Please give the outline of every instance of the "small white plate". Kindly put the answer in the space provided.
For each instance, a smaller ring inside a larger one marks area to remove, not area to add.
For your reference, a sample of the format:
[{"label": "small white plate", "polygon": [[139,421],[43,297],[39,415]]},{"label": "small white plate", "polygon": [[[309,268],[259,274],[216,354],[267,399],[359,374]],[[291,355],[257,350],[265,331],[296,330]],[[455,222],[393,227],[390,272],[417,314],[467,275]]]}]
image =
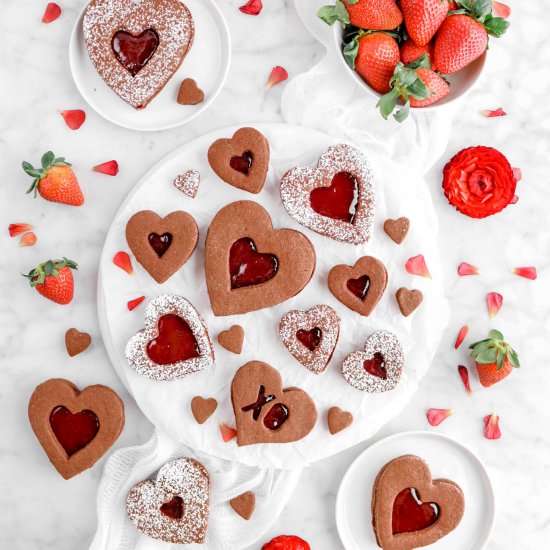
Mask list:
[{"label": "small white plate", "polygon": [[[229,31],[223,15],[213,0],[184,0],[191,13],[195,24],[195,33],[193,45],[180,67],[156,98],[143,110],[136,110],[119,97],[101,78],[90,60],[83,35],[82,24],[85,6],[76,21],[73,29],[69,46],[69,58],[72,75],[77,88],[87,103],[104,118],[116,124],[132,130],[147,131],[163,130],[185,124],[207,109],[217,96],[224,84],[230,67],[231,47]],[[197,105],[179,105],[176,100],[180,84],[184,78],[193,78],[205,94],[205,100]]]},{"label": "small white plate", "polygon": [[464,446],[448,436],[426,431],[415,431],[396,434],[377,442],[365,450],[352,464],[344,476],[339,488],[336,503],[336,523],[341,540],[346,550],[379,550],[372,527],[371,501],[373,484],[377,475],[383,466],[393,459],[406,454],[414,454],[424,459],[430,467],[434,479],[439,478],[449,479],[459,484],[465,496],[465,514],[458,527],[444,538],[426,548],[445,550],[482,550],[488,542],[492,530],[495,517],[495,500],[491,481],[485,468],[477,456]]}]

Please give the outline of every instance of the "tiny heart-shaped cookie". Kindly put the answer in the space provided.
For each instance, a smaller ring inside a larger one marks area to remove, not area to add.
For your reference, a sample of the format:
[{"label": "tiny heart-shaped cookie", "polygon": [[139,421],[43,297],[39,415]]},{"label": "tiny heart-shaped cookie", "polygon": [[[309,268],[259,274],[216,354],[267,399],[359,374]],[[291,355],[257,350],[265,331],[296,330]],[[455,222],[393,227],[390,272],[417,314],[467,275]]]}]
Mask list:
[{"label": "tiny heart-shaped cookie", "polygon": [[367,340],[363,351],[355,351],[346,357],[343,363],[342,370],[344,377],[350,385],[359,390],[371,393],[375,393],[387,391],[394,389],[400,380],[404,363],[404,354],[401,344],[395,335],[384,330],[373,333]]},{"label": "tiny heart-shaped cookie", "polygon": [[217,401],[213,398],[204,398],[200,396],[197,396],[192,399],[191,403],[191,407],[192,413],[194,417],[198,424],[202,424],[206,422],[215,411],[218,405]]},{"label": "tiny heart-shaped cookie", "polygon": [[410,226],[410,220],[405,217],[401,217],[395,220],[393,219],[387,219],[384,223],[384,230],[387,235],[397,244],[401,244],[407,236]]},{"label": "tiny heart-shaped cookie", "polygon": [[191,458],[179,458],[166,463],[159,471],[155,481],[149,479],[138,483],[129,491],[126,501],[126,508],[129,519],[139,531],[152,538],[175,544],[201,544],[205,542],[209,515],[210,481],[208,473],[202,464]]},{"label": "tiny heart-shaped cookie", "polygon": [[410,550],[430,545],[447,535],[458,526],[464,514],[465,504],[464,494],[455,482],[444,479],[433,479],[429,468],[422,458],[412,455],[405,455],[391,461],[382,468],[375,481],[372,496],[372,524],[378,545],[385,550]]},{"label": "tiny heart-shaped cookie", "polygon": [[130,366],[138,373],[154,380],[174,380],[211,366],[214,362],[214,351],[205,323],[195,308],[185,298],[175,295],[159,295],[148,304],[145,311],[145,328],[136,333],[129,341],[126,347],[126,357]]},{"label": "tiny heart-shaped cookie", "polygon": [[421,291],[417,290],[410,290],[405,288],[401,288],[397,290],[395,295],[399,308],[403,316],[407,317],[413,313],[419,306],[423,300],[423,295]]},{"label": "tiny heart-shaped cookie", "polygon": [[83,33],[89,56],[97,71],[106,84],[125,101],[138,110],[144,108],[163,88],[180,66],[192,45],[195,31],[192,17],[188,8],[178,0],[92,0],[85,11],[83,21]]},{"label": "tiny heart-shaped cookie", "polygon": [[188,170],[182,175],[177,176],[174,182],[174,186],[185,194],[192,198],[194,198],[197,194],[200,182],[200,173],[196,170]]},{"label": "tiny heart-shaped cookie", "polygon": [[236,354],[240,354],[242,350],[243,343],[244,337],[244,331],[242,327],[238,325],[234,325],[229,329],[221,332],[218,336],[218,342],[226,349],[231,352]]},{"label": "tiny heart-shaped cookie", "polygon": [[268,141],[259,131],[253,128],[246,127],[236,131],[232,137],[219,139],[212,144],[208,151],[208,161],[213,170],[222,180],[239,189],[257,194],[263,189],[269,165],[270,150]]},{"label": "tiny heart-shaped cookie", "polygon": [[185,78],[182,82],[180,86],[177,98],[177,102],[182,105],[195,105],[201,103],[204,99],[204,93],[198,86],[195,80],[190,78]]},{"label": "tiny heart-shaped cookie", "polygon": [[283,389],[281,376],[277,370],[265,363],[258,361],[253,361],[244,365],[236,372],[231,385],[231,397],[237,425],[237,444],[241,446],[262,443],[285,443],[300,440],[310,433],[314,426],[317,418],[316,406],[310,396],[301,389],[293,387]]},{"label": "tiny heart-shaped cookie", "polygon": [[124,406],[122,401],[114,391],[103,385],[90,386],[81,391],[70,381],[62,379],[51,379],[37,386],[31,397],[28,406],[28,415],[32,429],[54,467],[66,480],[93,466],[107,451],[120,435],[124,425]]},{"label": "tiny heart-shaped cookie", "polygon": [[374,219],[375,203],[373,176],[365,157],[359,149],[345,144],[330,146],[321,156],[315,168],[299,166],[290,170],[281,179],[280,192],[284,207],[297,222],[316,232],[336,240],[358,245],[366,243],[370,238]]},{"label": "tiny heart-shaped cookie", "polygon": [[249,520],[253,513],[255,508],[255,496],[253,492],[248,491],[236,497],[235,497],[230,500],[230,505],[235,512],[245,520]]},{"label": "tiny heart-shaped cookie", "polygon": [[334,435],[344,430],[350,426],[353,422],[353,415],[349,412],[344,411],[338,407],[335,406],[330,408],[327,414],[327,422],[330,434]]},{"label": "tiny heart-shaped cookie", "polygon": [[163,218],[154,212],[148,210],[138,212],[131,217],[126,226],[126,239],[131,250],[138,261],[144,268],[159,284],[163,283],[185,264],[195,249],[198,238],[198,227],[193,217],[188,213],[181,211],[176,211]]},{"label": "tiny heart-shaped cookie", "polygon": [[81,353],[87,349],[91,344],[92,340],[89,334],[84,332],[80,332],[75,328],[71,328],[66,331],[65,337],[65,343],[67,351],[70,357],[73,357]]},{"label": "tiny heart-shaped cookie", "polygon": [[298,361],[315,374],[319,374],[325,370],[331,358],[338,340],[340,323],[339,315],[328,305],[318,305],[306,311],[293,310],[285,314],[279,323],[279,333],[282,341],[286,348]]},{"label": "tiny heart-shaped cookie", "polygon": [[274,230],[269,214],[257,203],[250,201],[238,201],[225,206],[216,215],[209,226],[205,247],[205,270],[206,282],[212,308],[215,315],[220,316],[246,313],[276,305],[298,294],[308,283],[312,276],[315,268],[315,252],[312,244],[303,234],[291,229]]},{"label": "tiny heart-shaped cookie", "polygon": [[328,286],[333,295],[342,303],[352,310],[364,316],[369,316],[380,300],[387,286],[388,275],[384,264],[372,256],[365,256],[358,259],[353,267],[341,264],[332,268],[328,277]]}]

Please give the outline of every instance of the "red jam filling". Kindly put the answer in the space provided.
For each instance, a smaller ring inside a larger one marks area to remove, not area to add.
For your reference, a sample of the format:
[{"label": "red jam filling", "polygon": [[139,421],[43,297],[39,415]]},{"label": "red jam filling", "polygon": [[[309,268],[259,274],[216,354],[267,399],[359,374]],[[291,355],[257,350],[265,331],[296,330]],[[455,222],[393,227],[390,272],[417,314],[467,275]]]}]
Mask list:
[{"label": "red jam filling", "polygon": [[257,421],[262,411],[263,406],[275,399],[275,395],[265,395],[265,388],[262,384],[259,389],[258,397],[255,402],[245,406],[241,408],[243,412],[253,411],[253,419]]},{"label": "red jam filling", "polygon": [[385,380],[387,377],[387,373],[385,365],[385,361],[384,357],[380,352],[376,352],[372,359],[364,360],[364,368],[367,373]]},{"label": "red jam filling", "polygon": [[190,359],[199,357],[199,348],[195,337],[191,329],[186,321],[180,317],[174,314],[168,314],[160,317],[158,323],[158,336],[149,342],[146,347],[147,354],[153,362],[159,365],[167,365]]},{"label": "red jam filling", "polygon": [[260,284],[269,280],[274,277],[278,269],[278,260],[276,256],[266,253],[258,253],[253,240],[247,237],[243,237],[235,242],[231,247],[229,257],[229,267],[231,282],[231,289]]},{"label": "red jam filling", "polygon": [[112,38],[111,47],[116,58],[129,73],[134,76],[147,64],[157,49],[159,44],[159,37],[157,33],[154,29],[147,29],[142,32],[137,37],[126,31],[122,30],[116,31]]},{"label": "red jam filling", "polygon": [[297,331],[296,336],[297,340],[306,347],[309,351],[313,352],[317,349],[321,342],[322,336],[322,332],[320,328],[316,327],[308,331],[308,330],[301,329]]},{"label": "red jam filling", "polygon": [[310,202],[312,209],[320,215],[334,219],[352,223],[355,218],[358,200],[358,186],[356,178],[352,174],[345,172],[339,172],[333,178],[330,187],[319,187],[312,190],[310,194]]},{"label": "red jam filling", "polygon": [[173,237],[171,233],[164,233],[161,235],[154,233],[149,234],[148,239],[150,245],[156,253],[159,258],[163,256],[171,245]]},{"label": "red jam filling", "polygon": [[97,434],[100,426],[98,418],[94,412],[90,410],[86,410],[73,414],[64,406],[57,406],[51,411],[49,419],[50,425],[55,436],[69,457],[89,444]]},{"label": "red jam filling", "polygon": [[230,167],[235,170],[240,172],[248,176],[253,160],[253,156],[252,152],[247,150],[240,156],[233,156],[230,160]]},{"label": "red jam filling", "polygon": [[361,300],[364,300],[368,292],[370,285],[370,278],[366,274],[356,279],[351,279],[347,281],[347,289],[351,292]]},{"label": "red jam filling", "polygon": [[432,525],[437,521],[439,514],[439,507],[434,503],[423,503],[417,490],[413,488],[406,488],[399,493],[395,499],[393,507],[392,520],[392,530],[394,535],[402,533],[408,533],[420,531]]},{"label": "red jam filling", "polygon": [[273,431],[279,429],[282,425],[288,418],[289,413],[288,409],[285,404],[277,403],[276,402],[263,419],[264,426]]},{"label": "red jam filling", "polygon": [[171,519],[175,520],[179,520],[183,517],[184,513],[184,503],[182,497],[178,496],[174,496],[171,500],[162,504],[160,508],[160,512]]}]

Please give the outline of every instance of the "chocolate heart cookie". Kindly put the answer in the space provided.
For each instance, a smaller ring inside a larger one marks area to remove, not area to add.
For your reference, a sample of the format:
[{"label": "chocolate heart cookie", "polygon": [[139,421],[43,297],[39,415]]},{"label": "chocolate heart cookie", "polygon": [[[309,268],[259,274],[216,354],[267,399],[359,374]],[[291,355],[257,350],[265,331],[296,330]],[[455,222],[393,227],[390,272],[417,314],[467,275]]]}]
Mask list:
[{"label": "chocolate heart cookie", "polygon": [[177,102],[182,105],[195,105],[201,103],[204,99],[204,93],[198,86],[195,80],[190,78],[185,78],[182,82],[180,86],[177,98]]},{"label": "chocolate heart cookie", "polygon": [[410,220],[405,217],[401,217],[395,220],[393,219],[387,219],[384,223],[384,230],[387,235],[397,244],[401,244],[407,236],[410,226]]},{"label": "chocolate heart cookie", "polygon": [[277,370],[265,363],[258,361],[252,361],[241,367],[234,376],[231,387],[231,397],[237,425],[237,444],[241,446],[262,443],[285,443],[299,440],[308,435],[315,425],[317,414],[315,404],[309,395],[302,390],[294,387],[283,389],[281,376]]},{"label": "chocolate heart cookie", "polygon": [[109,87],[125,101],[138,110],[144,108],[164,87],[182,63],[192,44],[195,30],[191,13],[185,5],[178,0],[141,0],[137,3],[133,0],[92,0],[86,9],[83,21],[83,33],[90,58],[99,74]]},{"label": "chocolate heart cookie", "polygon": [[149,210],[138,212],[131,217],[126,226],[126,239],[131,250],[138,261],[157,282],[162,284],[184,265],[195,249],[198,238],[198,228],[195,221],[191,215],[182,211],[176,211],[163,218],[154,212]]},{"label": "chocolate heart cookie", "polygon": [[344,411],[336,406],[329,409],[327,415],[327,422],[330,434],[334,435],[348,428],[353,422],[353,416],[350,412]]},{"label": "chocolate heart cookie", "polygon": [[54,467],[66,480],[93,466],[107,451],[120,435],[124,425],[124,406],[122,401],[114,391],[103,385],[90,386],[81,391],[70,381],[62,379],[51,379],[37,386],[31,397],[28,406],[28,415],[32,429]]},{"label": "chocolate heart cookie", "polygon": [[421,291],[415,289],[411,290],[404,288],[399,288],[395,294],[398,305],[401,312],[404,317],[408,317],[410,315],[419,307],[423,300],[423,295]]},{"label": "chocolate heart cookie", "polygon": [[315,252],[312,244],[303,234],[291,229],[274,230],[269,214],[257,203],[250,201],[238,201],[225,206],[216,215],[209,226],[205,247],[205,276],[212,309],[215,315],[220,316],[245,313],[276,305],[296,295],[307,285],[313,274],[315,267]]},{"label": "chocolate heart cookie", "polygon": [[328,148],[321,156],[315,168],[299,166],[290,170],[281,179],[280,191],[283,204],[292,218],[309,229],[333,239],[358,245],[366,243],[370,239],[374,219],[375,201],[373,176],[365,157],[359,149],[345,144],[340,144]]},{"label": "chocolate heart cookie", "polygon": [[83,352],[90,346],[92,341],[91,336],[87,333],[78,331],[76,328],[71,328],[66,331],[65,337],[65,343],[67,352],[71,358]]},{"label": "chocolate heart cookie", "polygon": [[244,338],[244,329],[239,325],[234,325],[229,329],[221,332],[218,336],[218,341],[224,348],[233,353],[237,354],[241,354]]}]

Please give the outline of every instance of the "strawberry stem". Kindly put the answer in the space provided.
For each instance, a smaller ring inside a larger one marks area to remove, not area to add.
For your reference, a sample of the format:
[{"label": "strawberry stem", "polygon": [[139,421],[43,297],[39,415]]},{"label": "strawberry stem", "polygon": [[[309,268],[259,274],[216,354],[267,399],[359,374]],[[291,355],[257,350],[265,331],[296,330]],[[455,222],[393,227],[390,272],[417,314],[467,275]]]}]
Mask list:
[{"label": "strawberry stem", "polygon": [[49,260],[40,264],[26,275],[22,274],[25,277],[29,279],[29,283],[32,288],[38,285],[43,284],[47,276],[52,276],[57,278],[61,269],[67,267],[71,269],[78,269],[77,263],[65,257],[61,259],[55,260]]},{"label": "strawberry stem", "polygon": [[34,197],[36,198],[39,186],[41,180],[46,177],[49,169],[54,166],[71,166],[71,164],[66,161],[64,157],[55,157],[54,152],[48,151],[41,157],[41,168],[34,168],[29,162],[23,161],[22,166],[23,170],[30,176],[33,177],[33,182],[26,192],[28,194],[34,191]]}]

